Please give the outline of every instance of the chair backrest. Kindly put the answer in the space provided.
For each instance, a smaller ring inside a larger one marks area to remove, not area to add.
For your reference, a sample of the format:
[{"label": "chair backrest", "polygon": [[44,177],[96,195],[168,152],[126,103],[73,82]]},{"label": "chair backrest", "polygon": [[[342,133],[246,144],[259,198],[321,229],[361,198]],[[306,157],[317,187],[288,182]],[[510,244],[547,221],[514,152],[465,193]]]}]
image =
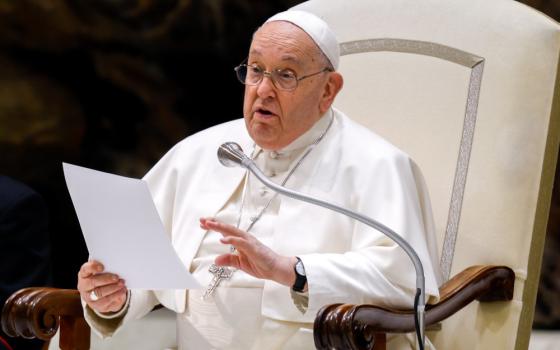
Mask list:
[{"label": "chair backrest", "polygon": [[445,279],[473,264],[504,264],[516,271],[514,302],[495,305],[474,304],[444,322],[442,331],[432,337],[441,349],[527,349],[532,321],[553,178],[558,148],[559,124],[558,68],[560,45],[560,26],[551,19],[520,3],[510,0],[311,0],[295,7],[318,14],[331,25],[341,44],[341,71],[345,79],[345,86],[335,105],[351,117],[374,130],[411,155],[422,169],[430,192],[441,254],[441,266]]}]

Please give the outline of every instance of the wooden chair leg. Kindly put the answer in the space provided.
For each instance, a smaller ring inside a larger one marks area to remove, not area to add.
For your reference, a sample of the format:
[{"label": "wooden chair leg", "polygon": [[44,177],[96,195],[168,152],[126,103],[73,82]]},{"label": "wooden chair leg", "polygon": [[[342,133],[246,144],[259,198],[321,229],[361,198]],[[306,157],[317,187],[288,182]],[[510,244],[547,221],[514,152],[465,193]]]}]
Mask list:
[{"label": "wooden chair leg", "polygon": [[90,350],[90,329],[84,318],[66,317],[62,316],[60,320],[60,340],[59,345],[61,350]]},{"label": "wooden chair leg", "polygon": [[373,350],[386,350],[386,334],[384,333],[376,333],[374,337],[374,345]]}]

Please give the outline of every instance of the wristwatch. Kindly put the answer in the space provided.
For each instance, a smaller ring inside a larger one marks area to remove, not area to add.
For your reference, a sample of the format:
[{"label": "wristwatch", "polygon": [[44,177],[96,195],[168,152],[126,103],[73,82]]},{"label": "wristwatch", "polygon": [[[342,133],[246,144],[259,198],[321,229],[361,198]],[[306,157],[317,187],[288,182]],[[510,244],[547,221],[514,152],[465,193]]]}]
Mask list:
[{"label": "wristwatch", "polygon": [[294,269],[296,277],[295,281],[292,287],[292,290],[300,293],[304,291],[305,286],[307,282],[306,272],[305,271],[304,266],[300,258],[296,257],[297,261],[295,265],[294,264]]}]

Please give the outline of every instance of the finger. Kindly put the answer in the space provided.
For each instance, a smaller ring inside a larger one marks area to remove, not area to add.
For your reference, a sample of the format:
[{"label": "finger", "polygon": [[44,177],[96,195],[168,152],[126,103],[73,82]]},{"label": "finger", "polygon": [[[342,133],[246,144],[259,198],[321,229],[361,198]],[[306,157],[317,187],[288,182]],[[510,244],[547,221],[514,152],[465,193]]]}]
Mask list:
[{"label": "finger", "polygon": [[216,219],[212,217],[203,217],[199,219],[200,223],[200,227],[207,230],[209,229],[207,225],[208,222],[212,221],[216,221]]},{"label": "finger", "polygon": [[85,291],[89,291],[99,287],[101,287],[112,284],[115,284],[119,282],[119,276],[114,274],[108,273],[103,273],[92,276],[88,278],[82,279],[78,282],[79,286],[78,289]]},{"label": "finger", "polygon": [[219,266],[227,266],[239,269],[241,266],[240,256],[233,254],[224,254],[216,257],[214,263]]},{"label": "finger", "polygon": [[122,290],[125,285],[124,280],[120,280],[116,283],[115,283],[100,287],[98,287],[94,289],[99,299],[110,296],[113,294],[117,293]]},{"label": "finger", "polygon": [[206,225],[206,222],[212,220],[216,220],[212,217],[202,217],[199,219],[201,227],[202,225]]},{"label": "finger", "polygon": [[98,297],[94,300],[92,297],[93,290],[89,292],[84,293],[85,295],[84,299],[97,310],[104,309],[109,305],[116,299],[117,299],[120,294],[128,290],[124,287],[119,287],[118,289],[107,295],[99,295],[102,294],[95,289],[95,295]]},{"label": "finger", "polygon": [[126,295],[127,291],[126,288],[121,288],[120,290],[108,296],[103,297],[95,301],[88,299],[88,305],[93,309],[99,312],[105,312],[118,311],[119,309],[115,307],[117,305],[122,306],[126,299]]},{"label": "finger", "polygon": [[127,295],[127,289],[125,289],[118,293],[118,295],[112,300],[114,300],[109,311],[115,312],[120,311],[123,307],[126,301]]},{"label": "finger", "polygon": [[[94,288],[99,285],[103,285],[102,281],[96,281],[97,276],[103,276],[108,274],[102,274],[96,272],[92,274],[93,271],[98,271],[99,268],[92,269],[92,265],[88,262],[83,265],[78,275],[78,282],[77,286],[78,290],[83,291],[88,291]],[[103,281],[108,277],[102,277]],[[98,267],[100,263],[96,263]],[[101,267],[102,270],[102,264]]]},{"label": "finger", "polygon": [[126,297],[127,293],[125,289],[125,291],[121,293],[119,293],[118,297],[114,299],[114,300],[110,305],[108,311],[109,312],[115,312],[120,311],[123,307],[126,301]]},{"label": "finger", "polygon": [[251,244],[251,242],[243,238],[236,237],[230,236],[226,236],[228,237],[223,237],[219,240],[222,244],[231,245],[235,247],[238,251],[243,252],[250,252],[254,251],[256,247]]},{"label": "finger", "polygon": [[92,260],[83,264],[80,269],[78,273],[78,277],[82,278],[86,278],[95,274],[98,273],[102,272],[104,270],[104,266],[99,262],[94,260]]},{"label": "finger", "polygon": [[244,238],[251,236],[247,233],[239,229],[234,226],[227,224],[211,219],[206,219],[202,224],[204,229],[212,230],[220,233],[225,236],[236,236]]}]

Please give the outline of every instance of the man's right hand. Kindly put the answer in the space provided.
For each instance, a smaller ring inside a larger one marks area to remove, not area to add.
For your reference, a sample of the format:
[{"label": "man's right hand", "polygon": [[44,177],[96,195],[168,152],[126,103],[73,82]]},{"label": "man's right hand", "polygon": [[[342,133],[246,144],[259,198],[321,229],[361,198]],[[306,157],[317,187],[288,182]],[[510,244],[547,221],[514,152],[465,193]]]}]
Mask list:
[{"label": "man's right hand", "polygon": [[78,274],[78,283],[77,287],[83,300],[88,304],[90,308],[98,312],[103,313],[118,312],[124,307],[127,296],[127,289],[124,280],[120,279],[118,275],[103,272],[104,268],[101,263],[91,260],[82,265]]}]

